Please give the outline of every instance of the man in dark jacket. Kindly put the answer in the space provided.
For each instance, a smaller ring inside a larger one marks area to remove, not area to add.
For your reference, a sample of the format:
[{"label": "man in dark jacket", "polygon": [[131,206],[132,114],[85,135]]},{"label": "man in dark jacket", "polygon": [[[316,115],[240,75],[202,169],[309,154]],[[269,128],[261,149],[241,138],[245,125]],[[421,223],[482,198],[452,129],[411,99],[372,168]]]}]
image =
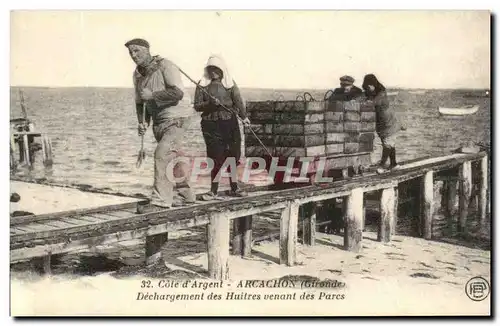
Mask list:
[{"label": "man in dark jacket", "polygon": [[353,85],[355,80],[352,76],[345,75],[340,78],[340,88],[336,88],[333,92],[333,94],[330,100],[348,101],[352,100],[358,97],[363,95],[363,91],[359,88]]}]

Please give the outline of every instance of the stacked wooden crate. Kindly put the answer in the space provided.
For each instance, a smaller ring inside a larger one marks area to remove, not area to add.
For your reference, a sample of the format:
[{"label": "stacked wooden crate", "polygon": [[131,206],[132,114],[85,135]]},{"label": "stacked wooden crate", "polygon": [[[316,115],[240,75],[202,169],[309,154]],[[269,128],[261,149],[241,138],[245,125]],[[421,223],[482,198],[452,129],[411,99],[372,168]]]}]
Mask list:
[{"label": "stacked wooden crate", "polygon": [[[315,101],[269,101],[265,102],[247,102],[247,113],[252,124],[251,127],[273,156],[280,157],[288,157],[321,156],[325,154],[325,135],[324,130],[325,102]],[[245,153],[247,157],[254,156],[264,156],[267,154],[258,141],[248,128],[245,128]]]},{"label": "stacked wooden crate", "polygon": [[[247,113],[252,123],[251,128],[274,157],[296,157],[341,156],[372,152],[375,128],[375,111],[373,103],[360,98],[349,102],[339,101],[281,101],[247,102]],[[264,157],[268,154],[249,129],[245,127],[245,156],[249,157],[254,156]]]},{"label": "stacked wooden crate", "polygon": [[373,151],[373,146],[375,127],[375,109],[372,102],[361,100],[353,100],[351,101],[336,101],[326,102],[325,123],[325,137],[326,145],[325,154],[353,154]]}]

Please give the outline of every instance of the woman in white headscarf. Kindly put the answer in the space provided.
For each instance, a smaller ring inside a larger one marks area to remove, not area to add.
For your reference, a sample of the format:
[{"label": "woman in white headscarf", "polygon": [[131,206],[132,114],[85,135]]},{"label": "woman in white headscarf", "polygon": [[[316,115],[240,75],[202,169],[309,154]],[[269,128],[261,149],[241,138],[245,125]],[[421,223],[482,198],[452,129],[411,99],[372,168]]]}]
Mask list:
[{"label": "woman in white headscarf", "polygon": [[[195,110],[202,113],[201,127],[204,138],[206,144],[207,156],[213,160],[214,166],[211,172],[211,190],[203,196],[203,200],[209,200],[217,197],[219,183],[216,177],[225,161],[228,157],[234,158],[237,164],[241,156],[241,136],[238,121],[236,114],[242,119],[245,124],[250,124],[249,120],[246,116],[246,112],[242,97],[238,88],[228,71],[225,62],[221,57],[214,55],[209,58],[204,70],[204,74],[195,92],[194,105]],[[231,178],[230,182],[231,188],[230,195],[237,197],[242,197],[248,195],[238,187],[237,179]],[[236,171],[229,171],[231,176],[236,175]],[[208,94],[203,91],[204,89]]]}]

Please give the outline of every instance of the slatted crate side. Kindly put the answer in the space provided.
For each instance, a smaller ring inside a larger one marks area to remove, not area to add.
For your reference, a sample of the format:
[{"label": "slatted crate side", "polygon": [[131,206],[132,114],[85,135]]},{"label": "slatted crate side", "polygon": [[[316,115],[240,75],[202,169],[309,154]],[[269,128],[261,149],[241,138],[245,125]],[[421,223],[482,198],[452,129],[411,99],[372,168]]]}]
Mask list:
[{"label": "slatted crate side", "polygon": [[324,113],[315,113],[293,112],[261,112],[255,111],[250,114],[250,119],[253,123],[260,124],[283,124],[316,123],[324,121]]},{"label": "slatted crate side", "polygon": [[340,154],[344,152],[344,143],[335,143],[331,144],[327,144],[325,145],[326,149],[326,154]]},{"label": "slatted crate side", "polygon": [[329,121],[325,121],[325,128],[327,133],[340,133],[344,132],[344,126],[343,122]]},{"label": "slatted crate side", "polygon": [[361,121],[364,122],[375,122],[376,120],[376,116],[375,112],[361,112]]},{"label": "slatted crate side", "polygon": [[326,109],[326,101],[251,101],[247,103],[247,112],[273,112],[271,111],[280,112],[297,112],[305,113],[324,112]]},{"label": "slatted crate side", "polygon": [[374,145],[375,133],[371,132],[367,133],[364,133],[360,134],[359,139],[359,148],[360,152],[372,152],[374,149]]},{"label": "slatted crate side", "polygon": [[342,143],[342,145],[349,136],[349,134],[347,133],[326,133],[326,144],[337,144]]},{"label": "slatted crate side", "polygon": [[360,112],[360,106],[361,108],[360,101],[358,100],[352,100],[350,101],[345,101],[343,102],[344,112]]},{"label": "slatted crate side", "polygon": [[[264,148],[260,145],[255,146],[253,145],[249,145],[245,146],[245,157],[264,157],[268,155],[268,154]],[[266,146],[269,151],[270,151],[272,155],[274,152],[274,147],[270,146]]]},{"label": "slatted crate side", "polygon": [[344,114],[343,112],[339,112],[327,111],[324,116],[324,120],[327,121],[342,123],[344,120]]},{"label": "slatted crate side", "polygon": [[346,121],[343,125],[344,130],[343,131],[347,133],[358,133],[361,131],[362,127],[362,123],[360,122],[355,122]]},{"label": "slatted crate side", "polygon": [[374,101],[370,101],[364,100],[360,102],[360,111],[363,112],[375,112],[375,106],[373,102]]},{"label": "slatted crate side", "polygon": [[246,104],[246,110],[247,114],[249,114],[255,112],[271,112],[274,110],[275,106],[274,102],[270,101],[247,101]]},{"label": "slatted crate side", "polygon": [[344,103],[341,101],[337,101],[333,100],[335,101],[327,101],[325,105],[326,111],[331,112],[344,112]]},{"label": "slatted crate side", "polygon": [[301,135],[316,134],[320,134],[324,133],[325,127],[323,121],[318,123],[302,124],[275,124],[273,133],[279,135]]},{"label": "slatted crate side", "polygon": [[361,122],[359,131],[362,132],[375,132],[376,130],[376,123],[374,122]]},{"label": "slatted crate side", "polygon": [[306,157],[323,156],[325,153],[325,145],[317,145],[319,146],[296,147],[275,147],[275,155],[282,157]]},{"label": "slatted crate side", "polygon": [[253,134],[252,131],[252,129],[255,134],[273,134],[273,125],[271,124],[251,124],[249,127],[245,126],[244,127],[244,131],[245,135],[249,134]]},{"label": "slatted crate side", "polygon": [[344,145],[344,153],[349,154],[351,154],[356,153],[360,151],[360,144],[357,142],[345,142]]},{"label": "slatted crate side", "polygon": [[[258,135],[260,139],[264,145],[269,145],[279,147],[304,147],[313,146],[324,145],[324,134],[302,135]],[[254,137],[250,137],[246,140],[246,144],[250,146],[256,146],[260,144],[258,140]]]},{"label": "slatted crate side", "polygon": [[344,117],[343,121],[346,122],[357,122],[361,121],[361,115],[359,111],[346,111],[343,116]]}]

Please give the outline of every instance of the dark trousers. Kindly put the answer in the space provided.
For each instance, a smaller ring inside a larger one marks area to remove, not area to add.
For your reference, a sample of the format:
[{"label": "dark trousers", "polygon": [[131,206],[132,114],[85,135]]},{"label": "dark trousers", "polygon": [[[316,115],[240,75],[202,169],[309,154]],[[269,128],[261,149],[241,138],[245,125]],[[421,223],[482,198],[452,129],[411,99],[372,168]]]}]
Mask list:
[{"label": "dark trousers", "polygon": [[[202,120],[201,127],[206,146],[207,157],[213,160],[214,166],[211,172],[211,182],[212,180],[211,190],[213,193],[217,193],[218,187],[218,183],[215,179],[226,159],[230,157],[235,159],[237,165],[241,155],[241,136],[238,121],[234,115],[230,120],[217,120],[213,121],[209,120]],[[231,190],[237,190],[237,179],[231,178]],[[229,173],[233,172],[229,165]]]}]

